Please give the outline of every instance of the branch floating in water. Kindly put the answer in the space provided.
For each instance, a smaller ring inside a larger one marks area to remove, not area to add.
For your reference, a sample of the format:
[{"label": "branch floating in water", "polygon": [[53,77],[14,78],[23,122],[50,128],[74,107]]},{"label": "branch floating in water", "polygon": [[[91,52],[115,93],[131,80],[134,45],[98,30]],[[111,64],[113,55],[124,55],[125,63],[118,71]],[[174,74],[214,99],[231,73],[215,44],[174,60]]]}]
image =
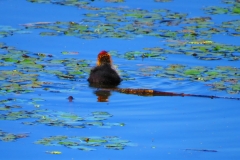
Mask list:
[{"label": "branch floating in water", "polygon": [[111,88],[113,89],[103,88],[105,89],[100,89],[98,90],[109,91],[115,91],[120,93],[131,94],[142,96],[183,96],[181,97],[188,96],[194,97],[209,98],[213,99],[217,98],[228,99],[236,100],[240,100],[240,98],[230,97],[223,97],[207,95],[203,95],[189,94],[182,93],[166,92],[158,91],[150,89],[139,89],[123,88]]}]

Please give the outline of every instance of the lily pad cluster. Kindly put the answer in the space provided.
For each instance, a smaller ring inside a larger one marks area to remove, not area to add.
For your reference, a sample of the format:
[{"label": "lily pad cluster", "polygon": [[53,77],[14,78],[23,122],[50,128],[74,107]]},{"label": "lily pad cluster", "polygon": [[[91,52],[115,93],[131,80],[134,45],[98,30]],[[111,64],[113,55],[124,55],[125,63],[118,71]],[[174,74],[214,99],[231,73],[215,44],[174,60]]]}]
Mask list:
[{"label": "lily pad cluster", "polygon": [[19,109],[19,108],[20,107],[10,106],[2,106],[4,107],[0,107],[0,120],[30,120],[37,119],[34,121],[23,121],[22,124],[28,125],[32,125],[43,124],[49,126],[54,126],[70,128],[83,128],[91,126],[95,126],[105,128],[109,128],[113,126],[123,126],[126,124],[122,123],[110,123],[104,121],[113,116],[107,112],[93,112],[89,115],[84,117],[79,116],[73,113],[69,113],[57,111],[49,110],[40,110],[40,109],[29,111],[20,109],[20,110],[16,110],[15,108]]},{"label": "lily pad cluster", "polygon": [[[96,13],[91,13],[85,14],[86,18],[81,20],[81,22],[41,22],[26,24],[24,25],[27,31],[31,29],[46,29],[46,31],[42,31],[39,35],[46,36],[75,36],[84,39],[109,38],[134,39],[133,38],[144,36],[152,36],[158,38],[169,40],[186,41],[193,41],[206,40],[211,39],[211,36],[217,34],[227,34],[231,36],[238,36],[239,27],[239,20],[227,21],[219,25],[213,23],[210,17],[206,17],[186,18],[187,14],[175,13],[168,10],[156,10],[152,12],[145,10],[129,10],[130,13],[124,10],[124,13],[121,9],[117,9],[120,13],[119,14],[112,8],[107,8],[108,12],[99,11]],[[176,26],[178,25],[182,26],[180,30],[176,30],[171,29],[171,26]],[[167,25],[169,29],[165,29]],[[106,19],[103,21],[99,19]]]},{"label": "lily pad cluster", "polygon": [[[112,7],[108,7],[103,9],[101,8],[97,9],[97,11],[88,13],[83,15],[85,18],[80,21],[82,22],[57,22],[41,23],[37,23],[25,24],[26,29],[47,29],[48,31],[41,32],[40,35],[45,36],[56,36],[62,35],[75,36],[83,39],[106,38],[106,37],[115,38],[131,39],[139,35],[161,36],[158,29],[161,25],[169,24],[163,19],[172,19],[168,22],[171,23],[172,20],[179,20],[185,18],[188,14],[184,14],[168,11],[170,10],[155,10],[151,12],[146,10],[138,9],[129,9]],[[99,20],[103,18],[105,20]]]},{"label": "lily pad cluster", "polygon": [[[27,110],[23,110],[23,107],[15,104],[35,104],[36,102],[43,101],[43,99],[35,98],[30,100],[21,101],[17,99],[9,99],[0,100],[0,120],[19,120],[22,124],[27,125],[42,125],[63,127],[70,128],[83,128],[88,127],[95,126],[103,128],[109,128],[113,126],[124,126],[124,123],[111,123],[105,121],[114,116],[109,113],[101,111],[95,111],[88,115],[84,116],[80,116],[73,113],[64,112],[45,109]],[[136,145],[127,140],[123,140],[116,136],[95,137],[87,136],[83,137],[75,136],[70,137],[66,136],[51,136],[39,140],[34,143],[37,144],[58,146],[64,146],[73,149],[77,149],[81,150],[88,151],[96,150],[97,147],[103,146],[108,149],[121,150],[128,146],[134,146]],[[26,138],[29,134],[25,133],[19,134],[14,134],[5,132],[0,129],[0,140],[6,142],[15,141],[20,138]]]},{"label": "lily pad cluster", "polygon": [[13,92],[14,93],[25,93],[32,92],[37,89],[42,89],[46,90],[51,91],[51,87],[53,88],[61,84],[59,84],[49,81],[40,81],[39,79],[40,75],[47,75],[50,77],[56,77],[56,75],[59,79],[68,80],[85,79],[90,69],[88,62],[85,60],[81,60],[72,58],[66,59],[58,59],[54,57],[50,54],[40,53],[33,53],[28,51],[16,49],[15,47],[8,46],[4,44],[0,44],[0,48],[1,52],[0,57],[0,67],[8,67],[8,70],[0,70],[1,77],[0,78],[0,93],[5,94]]},{"label": "lily pad cluster", "polygon": [[[40,35],[45,36],[60,36],[64,35],[71,36],[75,36],[84,39],[107,38],[112,38],[131,39],[143,36],[150,36],[170,40],[185,40],[189,41],[196,40],[205,40],[210,39],[213,34],[227,34],[235,36],[239,36],[238,32],[239,28],[237,24],[235,25],[224,21],[222,25],[215,24],[210,17],[194,17],[188,18],[186,13],[175,12],[165,9],[143,10],[145,9],[132,9],[121,7],[92,7],[88,5],[93,2],[89,0],[83,1],[73,0],[69,1],[57,0],[59,1],[45,0],[29,0],[30,2],[45,3],[50,3],[62,5],[68,5],[75,6],[90,12],[82,15],[83,17],[80,22],[39,22],[26,24],[22,25],[26,28],[25,32],[29,32],[29,29],[45,29],[45,31],[41,31]],[[236,31],[233,32],[226,28],[226,23]],[[239,7],[236,2],[235,13]],[[180,26],[181,30],[176,30],[176,26]],[[4,31],[3,35],[10,35]],[[16,30],[11,28],[6,30]],[[25,29],[21,29],[23,33]]]},{"label": "lily pad cluster", "polygon": [[9,142],[13,142],[21,138],[25,138],[29,136],[29,134],[25,133],[19,134],[15,134],[7,132],[0,130],[0,141]]},{"label": "lily pad cluster", "polygon": [[143,76],[148,77],[163,78],[167,78],[172,80],[181,81],[197,81],[203,83],[207,86],[211,87],[212,90],[220,91],[224,90],[231,94],[238,94],[240,91],[240,69],[238,68],[227,66],[218,66],[215,68],[206,67],[202,66],[190,67],[179,64],[174,64],[166,67],[158,66],[153,66],[139,67],[139,72],[137,72]]},{"label": "lily pad cluster", "polygon": [[[12,35],[16,32],[23,33],[29,33],[29,29],[44,29],[47,31],[42,31],[39,35],[46,36],[62,36],[60,35],[75,36],[84,39],[107,38],[105,37],[115,38],[130,39],[143,36],[152,36],[169,40],[203,40],[210,39],[213,34],[227,34],[235,36],[239,36],[238,32],[239,30],[238,23],[235,25],[224,21],[222,25],[215,24],[210,17],[192,17],[188,18],[186,13],[175,12],[165,9],[143,10],[145,9],[131,9],[123,7],[93,7],[89,5],[94,2],[90,0],[81,1],[77,0],[63,1],[65,0],[28,0],[29,2],[40,3],[49,3],[69,6],[74,6],[82,9],[88,11],[88,13],[82,15],[83,17],[80,22],[40,22],[25,24],[22,25],[27,29],[16,29],[9,26],[4,26],[0,27],[0,37]],[[239,9],[240,7],[238,2],[233,0],[225,0],[224,3],[229,3],[233,4],[232,12],[239,15]],[[228,9],[222,9],[211,7],[204,9],[207,11],[228,13]],[[226,22],[230,28],[234,27],[235,32],[230,32],[226,26]],[[181,30],[176,30],[176,28],[172,28],[172,26],[180,26]],[[117,0],[110,0],[106,2],[124,2]]]},{"label": "lily pad cluster", "polygon": [[[54,1],[56,0],[26,0],[30,2],[45,3],[49,3],[61,5],[70,5],[79,6],[77,7],[81,6],[88,5],[97,0],[82,0],[81,1],[77,0],[67,0],[69,1],[60,0]],[[98,0],[99,1],[109,2],[114,3],[122,3],[126,1],[127,0]],[[154,0],[154,2],[170,2],[173,0]]]},{"label": "lily pad cluster", "polygon": [[[67,5],[71,6],[84,7],[88,7],[85,5],[88,5],[95,1],[103,1],[103,0],[66,0],[68,1],[64,0],[26,0],[33,3],[50,3],[60,5]],[[125,2],[125,0],[104,0],[105,1],[103,2],[119,3]]]},{"label": "lily pad cluster", "polygon": [[213,6],[208,7],[204,8],[205,12],[209,14],[225,14],[236,15],[240,15],[240,2],[237,0],[222,0],[223,4],[224,3],[229,5],[225,7]]},{"label": "lily pad cluster", "polygon": [[[232,45],[227,45],[216,43],[214,43],[210,41],[193,41],[191,42],[183,42],[171,43],[167,44],[167,48],[166,49],[158,47],[153,47],[143,48],[142,51],[130,51],[126,52],[123,54],[119,53],[116,51],[110,51],[111,54],[119,58],[124,58],[130,60],[140,59],[147,58],[151,58],[155,59],[166,60],[167,59],[167,55],[172,54],[181,54],[189,56],[192,56],[200,60],[219,60],[226,59],[232,61],[238,61],[240,58],[240,46]],[[209,42],[205,45],[204,42]]]},{"label": "lily pad cluster", "polygon": [[239,19],[237,20],[227,21],[222,23],[220,27],[223,28],[225,28],[226,33],[230,35],[231,36],[240,36],[240,26],[239,28],[240,24],[240,20]]},{"label": "lily pad cluster", "polygon": [[14,35],[15,34],[27,34],[32,32],[29,31],[24,29],[14,28],[10,26],[4,26],[0,25],[0,38],[2,38]]},{"label": "lily pad cluster", "polygon": [[127,81],[130,81],[135,80],[140,77],[146,77],[151,78],[154,80],[166,78],[172,81],[184,82],[188,81],[192,81],[200,83],[209,88],[213,91],[225,91],[230,94],[239,94],[240,92],[240,69],[238,68],[233,67],[229,66],[218,66],[213,68],[209,67],[201,66],[197,66],[191,67],[180,64],[170,64],[172,65],[164,66],[149,66],[151,65],[146,66],[142,65],[138,66],[135,66],[134,72],[133,70],[128,71],[128,70],[121,71],[122,78]]},{"label": "lily pad cluster", "polygon": [[75,149],[87,151],[91,151],[95,150],[100,147],[103,146],[108,149],[121,150],[122,150],[126,147],[130,146],[134,146],[136,145],[127,140],[123,140],[116,136],[95,137],[86,137],[72,136],[68,136],[60,135],[58,136],[54,136],[43,138],[35,142],[35,144],[39,144],[47,146],[63,146],[67,147],[71,149]]},{"label": "lily pad cluster", "polygon": [[[216,24],[212,21],[211,17],[194,17],[188,18],[186,13],[181,13],[175,12],[165,9],[143,10],[145,9],[132,9],[120,7],[89,7],[87,4],[91,2],[86,2],[87,7],[79,4],[85,2],[75,1],[49,1],[39,0],[33,2],[45,2],[64,5],[71,5],[85,9],[92,12],[84,14],[84,18],[79,22],[60,22],[38,23],[34,24],[26,25],[27,28],[43,29],[47,29],[48,31],[39,33],[45,36],[50,36],[65,35],[74,36],[85,39],[104,38],[108,37],[112,38],[116,38],[131,39],[140,36],[153,36],[159,38],[175,40],[193,40],[210,39],[213,34],[219,34],[224,33],[235,34],[230,32],[224,26]],[[233,9],[233,12],[237,13],[240,5],[236,2]],[[177,30],[171,26],[179,26],[183,29]],[[214,8],[210,10],[217,11]],[[54,30],[50,33],[49,30]]]},{"label": "lily pad cluster", "polygon": [[[227,21],[220,24],[214,24],[211,17],[199,17],[187,18],[188,15],[184,13],[173,12],[165,9],[146,10],[142,9],[132,9],[117,7],[104,7],[102,8],[96,8],[91,10],[91,12],[84,14],[80,22],[64,22],[60,21],[54,22],[40,22],[25,24],[24,25],[27,31],[34,29],[42,29],[46,31],[41,31],[40,35],[45,36],[73,36],[85,39],[108,38],[112,38],[131,39],[144,36],[151,36],[169,41],[174,41],[185,44],[195,41],[208,41],[213,35],[220,34],[227,34],[231,36],[239,36],[239,29],[240,21],[238,20]],[[195,52],[195,48],[188,47],[186,48],[182,47],[178,53],[190,51]],[[208,52],[213,51],[217,52],[218,49],[215,50],[210,48],[203,50]],[[240,58],[230,55],[230,60],[237,60]],[[227,53],[226,46],[230,45],[224,45],[219,48],[223,48]],[[210,59],[200,56],[200,60]],[[174,29],[175,26],[181,26],[178,30]],[[166,52],[175,53],[174,52],[166,50]],[[202,52],[204,47],[200,47]],[[160,59],[165,59],[164,57],[160,57]],[[149,56],[155,56],[155,52],[154,54]],[[89,10],[89,7],[84,9]],[[74,3],[69,1],[68,3]],[[221,44],[215,44],[219,46]],[[217,58],[213,58],[214,61]],[[179,47],[177,46],[172,46],[173,47]]]},{"label": "lily pad cluster", "polygon": [[[163,26],[175,24],[178,24],[188,15],[184,13],[173,12],[169,10],[163,9],[158,9],[150,11],[141,9],[132,9],[121,7],[93,7],[80,5],[79,3],[85,3],[82,1],[51,1],[37,0],[36,2],[40,3],[45,2],[64,5],[71,5],[85,9],[90,12],[83,15],[84,17],[79,24],[79,22],[67,22],[41,23],[34,24],[34,23],[24,25],[28,28],[43,29],[47,29],[48,31],[40,33],[42,35],[52,36],[61,35],[67,35],[76,36],[84,39],[101,38],[109,37],[113,38],[117,38],[130,39],[140,35],[161,36],[158,30],[160,26]],[[49,33],[49,29],[54,31]],[[87,4],[91,3],[88,0]]]},{"label": "lily pad cluster", "polygon": [[[172,54],[177,54],[177,55],[181,54],[189,56],[192,56],[200,60],[219,60],[226,59],[232,61],[238,61],[240,58],[240,46],[232,45],[228,45],[216,43],[214,43],[210,41],[193,41],[191,42],[184,42],[172,43],[166,44],[166,49],[158,47],[153,47],[143,48],[142,51],[129,51],[123,54],[119,53],[116,51],[110,51],[111,54],[119,58],[124,58],[129,60],[133,60],[141,58],[151,58],[155,59],[166,60],[167,59],[167,55]],[[205,42],[209,42],[206,45]]]}]

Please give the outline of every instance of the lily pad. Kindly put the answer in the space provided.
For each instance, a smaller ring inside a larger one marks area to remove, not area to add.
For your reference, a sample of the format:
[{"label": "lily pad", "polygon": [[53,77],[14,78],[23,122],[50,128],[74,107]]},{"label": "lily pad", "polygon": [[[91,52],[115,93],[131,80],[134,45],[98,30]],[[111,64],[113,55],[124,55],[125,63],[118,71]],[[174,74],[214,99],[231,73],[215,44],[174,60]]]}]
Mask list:
[{"label": "lily pad", "polygon": [[187,75],[199,75],[201,72],[198,70],[186,70],[185,73]]},{"label": "lily pad", "polygon": [[232,90],[235,91],[240,91],[240,84],[236,84],[232,86]]}]

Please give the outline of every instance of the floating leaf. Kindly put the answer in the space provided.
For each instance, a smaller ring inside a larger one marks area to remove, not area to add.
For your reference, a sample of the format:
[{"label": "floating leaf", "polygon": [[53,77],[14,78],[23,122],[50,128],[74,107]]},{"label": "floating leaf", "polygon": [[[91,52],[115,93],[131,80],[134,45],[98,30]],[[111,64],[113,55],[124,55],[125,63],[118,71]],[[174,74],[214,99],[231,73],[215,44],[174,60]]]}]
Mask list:
[{"label": "floating leaf", "polygon": [[59,33],[53,32],[41,32],[40,35],[45,36],[55,36],[59,35]]},{"label": "floating leaf", "polygon": [[[85,122],[84,124],[91,126],[103,126],[104,124],[103,123],[98,121],[93,121],[95,122]],[[102,119],[94,118],[91,120],[104,120]]]},{"label": "floating leaf", "polygon": [[185,73],[187,75],[199,75],[201,72],[198,70],[186,70]]},{"label": "floating leaf", "polygon": [[17,59],[9,58],[3,58],[3,60],[7,62],[11,62],[15,63],[19,61]]},{"label": "floating leaf", "polygon": [[240,91],[240,84],[235,84],[237,85],[233,85],[232,88],[233,91]]},{"label": "floating leaf", "polygon": [[80,143],[69,141],[62,141],[58,142],[58,144],[63,145],[68,147],[71,146],[78,146],[79,144]]},{"label": "floating leaf", "polygon": [[120,143],[116,143],[114,144],[108,144],[104,146],[109,149],[119,150],[123,150],[125,145]]},{"label": "floating leaf", "polygon": [[46,151],[46,153],[53,154],[62,154],[62,152],[58,151]]},{"label": "floating leaf", "polygon": [[240,14],[240,7],[234,7],[232,10],[233,13]]}]

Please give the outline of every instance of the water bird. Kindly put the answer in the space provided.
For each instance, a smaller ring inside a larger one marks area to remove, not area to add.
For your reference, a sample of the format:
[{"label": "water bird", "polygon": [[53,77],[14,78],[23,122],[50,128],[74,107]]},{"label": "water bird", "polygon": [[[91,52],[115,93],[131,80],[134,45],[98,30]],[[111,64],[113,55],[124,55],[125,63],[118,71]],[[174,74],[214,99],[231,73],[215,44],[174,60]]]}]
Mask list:
[{"label": "water bird", "polygon": [[97,65],[93,68],[91,70],[90,75],[88,79],[88,81],[92,87],[93,86],[104,87],[109,86],[111,87],[119,85],[122,80],[121,79],[119,75],[115,69],[113,65],[111,55],[106,51],[104,50],[100,52],[97,57]]}]

